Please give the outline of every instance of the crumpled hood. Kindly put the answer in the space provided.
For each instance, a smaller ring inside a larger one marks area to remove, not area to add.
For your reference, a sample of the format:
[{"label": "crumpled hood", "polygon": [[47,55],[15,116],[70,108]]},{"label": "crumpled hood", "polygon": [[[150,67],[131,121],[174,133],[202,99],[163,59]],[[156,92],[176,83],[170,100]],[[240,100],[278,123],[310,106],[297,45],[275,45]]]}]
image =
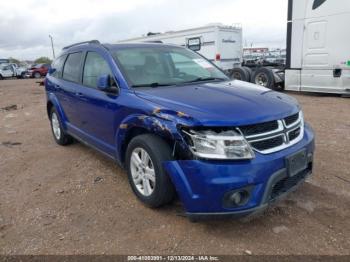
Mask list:
[{"label": "crumpled hood", "polygon": [[299,111],[299,106],[296,100],[290,96],[261,87],[250,83],[234,80],[234,81],[215,83],[200,83],[192,85],[136,89],[135,94],[142,98],[154,103],[162,109],[171,110],[175,113],[181,112],[203,125],[217,126],[230,125],[243,125],[264,122],[283,118]]}]

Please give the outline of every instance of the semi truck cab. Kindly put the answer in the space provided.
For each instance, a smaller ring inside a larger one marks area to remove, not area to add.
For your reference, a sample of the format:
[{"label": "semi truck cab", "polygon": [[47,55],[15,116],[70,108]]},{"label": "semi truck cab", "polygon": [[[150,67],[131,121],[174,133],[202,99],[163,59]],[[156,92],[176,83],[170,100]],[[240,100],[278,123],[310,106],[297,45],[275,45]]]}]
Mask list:
[{"label": "semi truck cab", "polygon": [[350,47],[349,42],[350,38],[347,27],[350,21],[350,1],[340,0],[289,0],[288,7],[287,38],[287,54],[285,76],[285,90],[315,92],[336,93],[350,95]]}]

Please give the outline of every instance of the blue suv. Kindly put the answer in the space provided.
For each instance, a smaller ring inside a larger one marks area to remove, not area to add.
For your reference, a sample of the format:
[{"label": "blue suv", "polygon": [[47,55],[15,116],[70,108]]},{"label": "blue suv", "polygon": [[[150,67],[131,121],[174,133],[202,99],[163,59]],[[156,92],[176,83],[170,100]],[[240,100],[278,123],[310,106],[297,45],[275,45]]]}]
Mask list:
[{"label": "blue suv", "polygon": [[214,64],[195,52],[182,47],[156,43],[102,44],[95,40],[67,46],[54,62],[45,81],[47,100],[47,111],[51,124],[54,139],[60,145],[68,145],[75,139],[85,143],[111,158],[126,169],[131,187],[135,194],[142,202],[151,207],[158,207],[168,203],[178,196],[183,203],[187,215],[193,219],[205,215],[231,215],[242,216],[258,212],[296,188],[311,174],[314,148],[314,135],[309,125],[305,123],[300,106],[294,98],[256,85],[236,80],[231,80]]}]

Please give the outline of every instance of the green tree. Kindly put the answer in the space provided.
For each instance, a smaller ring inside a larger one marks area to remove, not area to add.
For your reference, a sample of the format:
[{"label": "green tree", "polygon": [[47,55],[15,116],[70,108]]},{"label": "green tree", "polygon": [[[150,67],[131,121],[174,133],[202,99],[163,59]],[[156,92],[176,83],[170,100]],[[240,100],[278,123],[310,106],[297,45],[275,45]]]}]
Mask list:
[{"label": "green tree", "polygon": [[16,63],[18,66],[21,62],[19,60],[12,57],[9,57],[10,63]]},{"label": "green tree", "polygon": [[37,58],[34,62],[36,64],[43,64],[41,63],[47,64],[51,64],[52,62],[52,60],[50,58],[46,57],[41,57]]}]

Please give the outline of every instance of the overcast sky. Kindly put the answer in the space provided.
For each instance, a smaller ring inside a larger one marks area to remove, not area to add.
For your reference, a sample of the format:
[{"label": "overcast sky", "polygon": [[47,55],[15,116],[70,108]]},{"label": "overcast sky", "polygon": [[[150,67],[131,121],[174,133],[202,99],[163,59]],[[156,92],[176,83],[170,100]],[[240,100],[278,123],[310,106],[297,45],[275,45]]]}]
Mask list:
[{"label": "overcast sky", "polygon": [[52,1],[44,0],[5,0],[0,2],[0,58],[14,57],[20,59],[34,59],[40,56],[52,57],[49,34],[53,35],[56,54],[60,51],[63,46],[76,42],[93,39],[97,39],[103,42],[113,43],[119,40],[140,36],[150,31],[155,32],[162,32],[172,30],[177,30],[206,25],[210,23],[222,23],[226,25],[231,25],[235,23],[241,23],[243,27],[243,34],[244,44],[258,46],[285,47],[287,0],[173,0],[60,0]]}]

